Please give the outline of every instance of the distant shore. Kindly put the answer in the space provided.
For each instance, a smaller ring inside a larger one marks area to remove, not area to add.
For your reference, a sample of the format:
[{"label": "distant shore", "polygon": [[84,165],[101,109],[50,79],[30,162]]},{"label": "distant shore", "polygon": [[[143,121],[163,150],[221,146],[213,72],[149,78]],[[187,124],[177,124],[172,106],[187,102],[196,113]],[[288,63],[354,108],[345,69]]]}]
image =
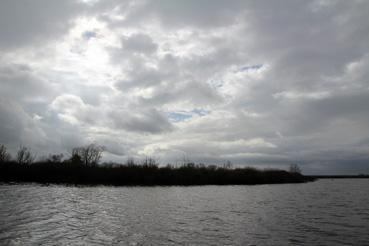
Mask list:
[{"label": "distant shore", "polygon": [[365,179],[369,178],[369,175],[364,174],[361,174],[357,175],[308,175],[308,177],[315,179]]},{"label": "distant shore", "polygon": [[150,163],[138,164],[131,163],[122,165],[114,164],[106,164],[87,166],[80,163],[64,162],[57,163],[49,162],[36,162],[29,165],[21,164],[14,162],[8,162],[4,163],[0,163],[0,182],[34,182],[44,184],[62,184],[85,185],[104,185],[127,186],[181,186],[204,185],[244,185],[267,184],[300,183],[314,181],[315,177],[305,176],[299,173],[294,173],[281,170],[261,170],[249,167],[241,168],[230,168],[214,166],[215,165],[207,166],[201,164],[187,163],[177,167],[169,165],[161,167],[155,164]]}]

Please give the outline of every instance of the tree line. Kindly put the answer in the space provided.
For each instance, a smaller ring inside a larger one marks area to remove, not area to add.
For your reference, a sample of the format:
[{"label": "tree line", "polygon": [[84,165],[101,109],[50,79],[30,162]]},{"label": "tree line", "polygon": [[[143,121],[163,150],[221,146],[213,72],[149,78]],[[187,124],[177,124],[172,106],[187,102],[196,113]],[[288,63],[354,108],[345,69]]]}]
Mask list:
[{"label": "tree line", "polygon": [[160,185],[234,185],[257,184],[282,183],[300,183],[314,180],[309,177],[302,175],[297,165],[292,165],[289,171],[275,169],[261,170],[249,167],[233,167],[230,161],[221,166],[197,164],[188,160],[178,166],[168,164],[161,167],[156,159],[148,157],[143,160],[138,162],[133,159],[128,159],[124,164],[114,163],[100,163],[104,149],[102,146],[91,144],[85,146],[73,148],[68,158],[64,158],[63,154],[54,154],[36,161],[36,155],[31,152],[29,148],[22,146],[21,145],[13,159],[4,145],[0,145],[0,182],[34,182],[47,184],[52,183],[84,185],[143,185],[147,186]]},{"label": "tree line", "polygon": [[[63,160],[64,154],[51,154],[47,157],[41,158],[39,162],[48,162],[55,163],[68,162],[72,162],[78,164],[82,164],[86,166],[94,166],[98,164],[102,157],[102,154],[104,150],[104,147],[94,144],[89,144],[89,145],[78,147],[73,148],[71,152],[71,156],[69,159]],[[30,149],[22,145],[19,148],[16,154],[14,160],[11,155],[7,150],[6,146],[0,144],[0,161],[1,163],[13,161],[21,165],[29,165],[35,162],[37,155],[32,153]]]}]

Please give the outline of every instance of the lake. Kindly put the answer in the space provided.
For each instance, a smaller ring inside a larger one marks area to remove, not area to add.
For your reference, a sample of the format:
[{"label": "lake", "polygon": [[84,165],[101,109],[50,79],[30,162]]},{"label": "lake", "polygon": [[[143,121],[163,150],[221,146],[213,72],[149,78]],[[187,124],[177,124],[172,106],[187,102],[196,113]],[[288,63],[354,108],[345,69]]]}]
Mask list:
[{"label": "lake", "polygon": [[296,184],[239,186],[148,187],[79,187],[55,185],[45,186],[34,184],[0,185],[0,245],[7,245],[369,245],[369,179],[327,179],[309,183]]}]

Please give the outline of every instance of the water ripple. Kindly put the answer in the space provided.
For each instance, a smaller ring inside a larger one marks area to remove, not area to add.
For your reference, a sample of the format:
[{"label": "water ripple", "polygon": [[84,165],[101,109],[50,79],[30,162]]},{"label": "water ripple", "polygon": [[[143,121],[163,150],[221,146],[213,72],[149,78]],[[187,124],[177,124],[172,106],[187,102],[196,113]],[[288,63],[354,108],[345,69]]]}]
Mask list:
[{"label": "water ripple", "polygon": [[314,183],[286,185],[174,187],[78,187],[27,185],[0,185],[0,245],[6,245],[323,245],[369,245],[369,213],[367,205],[369,200],[369,180],[322,180]]}]

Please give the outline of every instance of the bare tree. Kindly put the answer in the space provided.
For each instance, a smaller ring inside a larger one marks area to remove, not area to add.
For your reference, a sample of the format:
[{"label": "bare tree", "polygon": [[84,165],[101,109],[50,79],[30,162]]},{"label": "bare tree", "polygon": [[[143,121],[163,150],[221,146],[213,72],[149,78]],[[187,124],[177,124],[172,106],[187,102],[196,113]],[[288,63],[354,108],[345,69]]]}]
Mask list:
[{"label": "bare tree", "polygon": [[156,167],[158,166],[158,162],[155,158],[151,157],[146,157],[142,162],[142,166],[149,167]]},{"label": "bare tree", "polygon": [[134,158],[128,158],[126,162],[126,165],[129,166],[135,166],[136,165],[135,162]]},{"label": "bare tree", "polygon": [[223,168],[228,169],[232,169],[233,167],[233,165],[231,161],[227,160],[226,163],[223,164]]},{"label": "bare tree", "polygon": [[16,160],[19,164],[26,165],[31,164],[36,158],[36,156],[32,154],[30,150],[26,147],[22,146],[20,146],[19,151],[18,149]]},{"label": "bare tree", "polygon": [[11,155],[7,152],[7,148],[3,145],[0,145],[0,162],[3,162],[10,161],[11,157]]},{"label": "bare tree", "polygon": [[289,168],[289,171],[290,173],[301,174],[301,170],[299,166],[296,164],[291,164]]},{"label": "bare tree", "polygon": [[101,158],[102,158],[102,154],[104,150],[103,146],[99,146],[94,144],[89,144],[91,145],[86,145],[88,146],[74,148],[72,151],[72,158],[71,158],[73,162],[80,162],[84,164],[86,166],[92,166],[97,165]]}]

